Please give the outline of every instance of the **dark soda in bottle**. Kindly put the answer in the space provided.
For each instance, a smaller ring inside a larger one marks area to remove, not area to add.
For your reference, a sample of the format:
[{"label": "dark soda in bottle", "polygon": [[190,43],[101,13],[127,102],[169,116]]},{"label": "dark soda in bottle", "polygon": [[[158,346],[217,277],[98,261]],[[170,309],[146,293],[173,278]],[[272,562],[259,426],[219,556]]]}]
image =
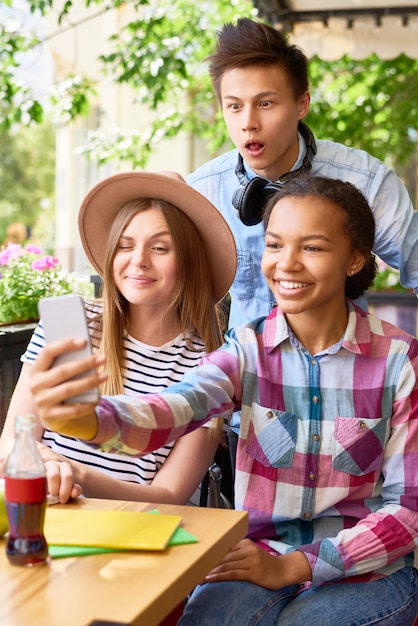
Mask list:
[{"label": "dark soda in bottle", "polygon": [[35,435],[35,419],[33,415],[21,415],[16,417],[14,446],[7,459],[5,473],[5,498],[9,529],[9,535],[6,546],[6,553],[10,562],[15,565],[33,565],[46,563],[48,556],[48,547],[43,531],[46,506],[47,488],[45,467],[37,446]]}]

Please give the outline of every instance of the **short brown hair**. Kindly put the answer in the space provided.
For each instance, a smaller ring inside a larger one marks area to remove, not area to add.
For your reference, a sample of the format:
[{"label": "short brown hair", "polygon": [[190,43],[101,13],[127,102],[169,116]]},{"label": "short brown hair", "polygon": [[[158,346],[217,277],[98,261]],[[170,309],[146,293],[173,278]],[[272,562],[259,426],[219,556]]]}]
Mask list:
[{"label": "short brown hair", "polygon": [[253,65],[266,66],[277,66],[283,69],[286,73],[296,98],[300,97],[309,89],[308,72],[308,59],[302,50],[296,46],[289,44],[287,37],[283,33],[264,23],[246,18],[242,18],[237,21],[236,25],[229,23],[225,25],[218,34],[217,47],[215,53],[208,57],[209,65],[209,71],[216,96],[220,101],[220,84],[224,73],[235,68],[241,68]]}]

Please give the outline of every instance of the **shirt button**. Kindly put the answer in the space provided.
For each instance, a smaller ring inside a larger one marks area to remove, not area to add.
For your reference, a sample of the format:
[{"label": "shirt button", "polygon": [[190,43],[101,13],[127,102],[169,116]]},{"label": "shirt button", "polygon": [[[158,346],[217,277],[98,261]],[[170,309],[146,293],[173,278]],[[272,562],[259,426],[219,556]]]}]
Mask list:
[{"label": "shirt button", "polygon": [[273,411],[269,410],[270,411],[267,411],[266,415],[268,419],[270,419],[274,418],[274,414]]},{"label": "shirt button", "polygon": [[317,441],[320,439],[319,435],[317,434],[313,434],[312,436],[312,440]]},{"label": "shirt button", "polygon": [[312,398],[312,402],[315,404],[317,404],[319,402],[319,398],[317,396],[313,396]]},{"label": "shirt button", "polygon": [[314,367],[317,363],[315,359],[312,359],[311,362],[311,363]]},{"label": "shirt button", "polygon": [[359,424],[360,429],[366,429],[367,427],[364,421],[360,421]]},{"label": "shirt button", "polygon": [[303,516],[305,519],[309,519],[311,516],[309,512],[305,512],[303,515]]},{"label": "shirt button", "polygon": [[310,472],[308,476],[311,481],[315,480],[315,474],[312,472]]}]

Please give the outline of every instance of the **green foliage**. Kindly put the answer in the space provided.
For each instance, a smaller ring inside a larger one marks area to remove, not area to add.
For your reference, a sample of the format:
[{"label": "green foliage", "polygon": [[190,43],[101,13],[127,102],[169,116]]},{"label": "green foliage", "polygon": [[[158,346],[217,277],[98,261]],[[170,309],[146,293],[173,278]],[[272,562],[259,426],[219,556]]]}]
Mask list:
[{"label": "green foliage", "polygon": [[[111,52],[100,56],[104,73],[112,76],[116,82],[128,84],[136,95],[137,101],[158,113],[157,119],[142,133],[121,133],[113,137],[115,149],[118,145],[128,146],[128,152],[123,154],[135,166],[144,167],[150,154],[161,140],[177,136],[179,132],[192,133],[205,140],[211,153],[216,153],[220,148],[231,147],[230,141],[213,93],[205,60],[214,50],[216,43],[216,32],[227,22],[234,22],[241,16],[251,17],[255,12],[253,5],[249,0],[236,0],[230,3],[223,0],[207,0],[199,3],[188,0],[160,0],[156,7],[150,7],[118,33],[110,38]],[[102,131],[90,133],[87,151],[97,159],[100,150],[100,142],[104,139]],[[102,154],[106,154],[106,159],[110,157],[109,142],[105,141]]]},{"label": "green foliage", "polygon": [[409,290],[403,287],[400,282],[399,277],[399,272],[389,267],[388,267],[377,274],[370,289],[372,291],[387,291],[408,292]]},{"label": "green foliage", "polygon": [[43,108],[39,100],[33,97],[31,88],[22,84],[15,75],[19,56],[37,47],[40,43],[37,37],[30,34],[21,33],[17,27],[5,26],[0,23],[0,131],[9,130],[14,123],[26,124],[32,121],[39,123],[43,118]]},{"label": "green foliage", "polygon": [[90,98],[97,95],[94,83],[87,76],[70,74],[66,78],[66,79],[54,84],[51,91],[51,102],[54,107],[55,116],[62,124],[70,121],[81,115],[88,115],[90,108]]},{"label": "green foliage", "polygon": [[[96,16],[127,4],[134,12],[134,19],[109,40],[106,53],[97,55],[102,64],[102,73],[109,81],[130,86],[136,100],[156,112],[155,121],[141,132],[134,129],[109,135],[102,129],[92,132],[83,151],[98,163],[122,159],[135,167],[145,167],[149,157],[161,140],[177,136],[180,132],[193,134],[206,142],[210,153],[214,154],[231,146],[209,79],[205,59],[215,48],[216,32],[223,24],[244,16],[255,17],[257,13],[251,0],[155,0],[134,0],[127,2],[115,0],[29,0],[30,11],[47,15],[56,14],[57,25],[72,24],[72,11],[82,3],[89,9],[97,8]],[[397,168],[407,163],[416,150],[416,130],[418,126],[418,61],[402,55],[393,60],[381,60],[374,55],[360,61],[346,57],[329,62],[314,57],[309,65],[312,91],[312,105],[307,121],[319,138],[329,139],[364,149]],[[18,31],[10,32],[3,28],[0,32],[0,123],[7,129],[14,122],[24,123],[42,120],[43,109],[28,87],[17,84],[14,73],[18,54],[39,45],[38,37]],[[86,76],[70,75],[54,87],[52,102],[64,123],[88,113],[90,100],[95,94],[96,85]]]},{"label": "green foliage", "polygon": [[[109,39],[109,53],[97,56],[102,63],[102,73],[117,84],[126,84],[131,88],[137,101],[156,111],[158,117],[141,133],[132,130],[107,137],[102,129],[92,133],[84,152],[99,163],[122,158],[134,167],[144,167],[151,153],[162,139],[174,137],[181,132],[191,132],[205,141],[212,153],[231,145],[214,97],[204,60],[215,48],[216,32],[226,22],[235,21],[242,16],[254,16],[256,11],[251,0],[205,0],[199,3],[188,0],[159,0],[156,4],[143,0],[137,0],[127,3],[120,0],[83,0],[86,7],[98,6],[98,14],[128,4],[136,13],[136,17],[119,32]],[[96,85],[88,76],[72,74],[53,86],[50,99],[57,122],[67,123],[80,115],[88,115],[91,98],[96,95]],[[16,98],[12,98],[14,83],[8,82],[0,75],[0,97],[6,98],[8,117],[4,119],[9,128],[12,121],[26,122],[39,121],[43,108],[32,98],[29,86],[19,94],[27,101],[26,114],[23,118]],[[58,25],[62,24],[65,17],[70,21],[75,2],[67,0],[63,5],[55,0],[29,0],[30,11],[44,15],[55,12]],[[16,32],[11,33],[9,45],[26,52],[38,44],[38,39]],[[16,60],[10,55],[6,68]]]},{"label": "green foliage", "polygon": [[376,275],[370,290],[371,292],[382,291],[400,292],[404,293],[411,292],[412,290],[404,287],[400,281],[400,271],[390,266],[376,255],[375,256],[377,271]]},{"label": "green foliage", "polygon": [[409,58],[403,55],[391,60],[381,60],[375,54],[363,60],[353,60],[346,56],[336,61],[324,61],[316,57],[310,61],[310,77],[312,89],[312,102],[307,121],[318,137],[337,141],[346,145],[361,148],[393,166],[405,163],[416,152],[418,121],[418,60]]},{"label": "green foliage", "polygon": [[395,269],[388,265],[379,258],[376,258],[378,271],[370,289],[372,291],[386,291],[407,292],[411,290],[405,288],[400,282],[400,275],[399,270]]},{"label": "green foliage", "polygon": [[[55,0],[30,0],[28,3],[32,13],[39,11],[41,15],[46,15],[52,10],[57,11],[57,23],[62,24],[64,17],[69,16],[72,9],[75,3],[71,0],[65,0],[62,6]],[[93,5],[97,5],[101,8],[101,12],[120,7],[126,4],[131,4],[137,7],[141,5],[148,4],[148,0],[137,0],[133,1],[121,0],[84,0],[84,3],[87,8]]]},{"label": "green foliage", "polygon": [[31,244],[23,246],[16,244],[10,244],[0,252],[0,323],[11,323],[26,320],[33,320],[38,318],[38,303],[41,298],[75,292],[89,297],[93,296],[94,286],[89,282],[89,278],[75,273],[69,273],[62,269],[58,260],[52,256],[46,255],[42,249]]},{"label": "green foliage", "polygon": [[[15,126],[12,131],[0,131],[0,244],[5,239],[7,226],[13,222],[23,222],[42,243],[46,247],[53,245],[53,227],[54,223],[53,204],[55,185],[55,146],[54,129],[49,123],[45,122],[28,128]],[[44,225],[40,231],[41,216],[44,220]]]}]

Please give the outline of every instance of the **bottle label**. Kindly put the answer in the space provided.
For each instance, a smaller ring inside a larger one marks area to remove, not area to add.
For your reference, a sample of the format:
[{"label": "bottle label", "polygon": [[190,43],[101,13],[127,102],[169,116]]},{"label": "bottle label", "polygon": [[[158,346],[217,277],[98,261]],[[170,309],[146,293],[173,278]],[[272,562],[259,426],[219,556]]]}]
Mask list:
[{"label": "bottle label", "polygon": [[45,476],[30,478],[20,478],[5,476],[5,502],[28,503],[39,503],[45,501],[47,496],[47,482]]}]

